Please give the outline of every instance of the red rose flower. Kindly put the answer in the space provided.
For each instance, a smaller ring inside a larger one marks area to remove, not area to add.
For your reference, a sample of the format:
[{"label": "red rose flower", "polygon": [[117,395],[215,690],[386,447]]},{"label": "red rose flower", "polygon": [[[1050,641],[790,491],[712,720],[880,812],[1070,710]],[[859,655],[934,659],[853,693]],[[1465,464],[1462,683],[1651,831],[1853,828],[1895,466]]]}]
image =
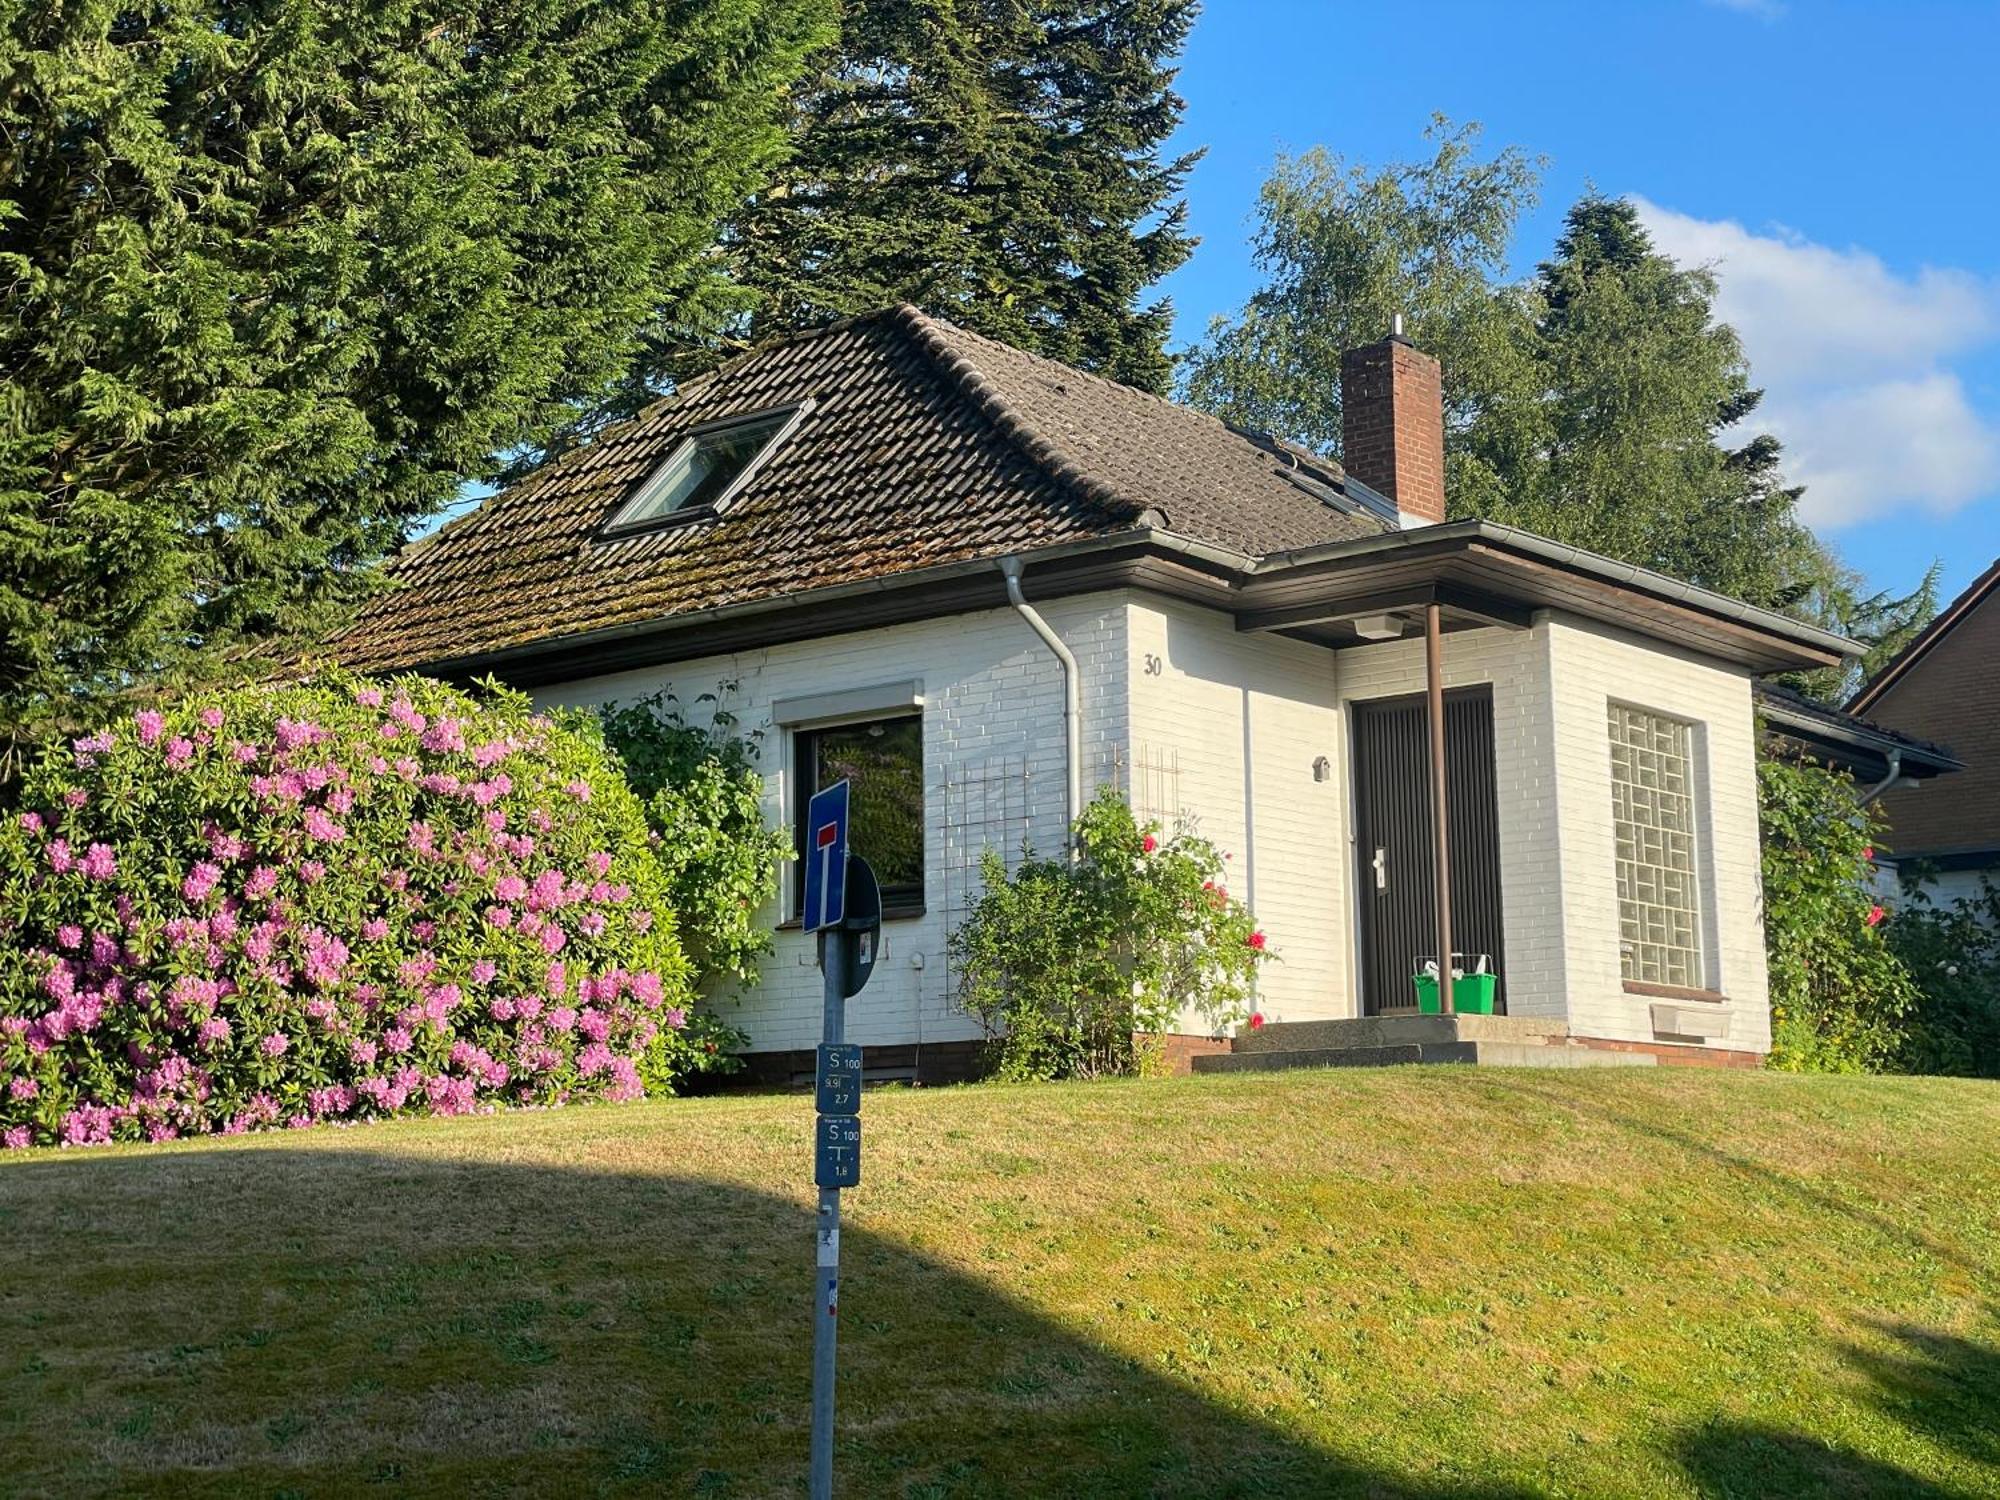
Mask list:
[{"label": "red rose flower", "polygon": [[1871,907],[1866,919],[1866,925],[1872,928],[1876,926],[1886,918],[1887,913],[1881,905],[1877,904]]},{"label": "red rose flower", "polygon": [[1254,1030],[1262,1028],[1265,1023],[1265,1019],[1261,1013],[1252,1013],[1248,1019],[1249,1026]]},{"label": "red rose flower", "polygon": [[1158,848],[1158,841],[1153,835],[1149,834],[1142,839],[1142,851],[1146,853],[1153,853]]},{"label": "red rose flower", "polygon": [[1260,931],[1253,931],[1248,938],[1248,944],[1252,949],[1261,950],[1266,946],[1266,935]]}]

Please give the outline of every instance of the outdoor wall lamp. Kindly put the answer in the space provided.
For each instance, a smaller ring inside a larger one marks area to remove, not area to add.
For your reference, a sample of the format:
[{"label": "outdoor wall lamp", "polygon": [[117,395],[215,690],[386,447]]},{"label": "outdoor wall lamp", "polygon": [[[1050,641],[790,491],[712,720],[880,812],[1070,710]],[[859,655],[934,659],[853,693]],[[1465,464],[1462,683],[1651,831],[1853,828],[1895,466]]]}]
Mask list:
[{"label": "outdoor wall lamp", "polygon": [[1403,621],[1398,615],[1387,613],[1358,616],[1351,622],[1355,633],[1364,640],[1381,641],[1400,638],[1403,633]]}]

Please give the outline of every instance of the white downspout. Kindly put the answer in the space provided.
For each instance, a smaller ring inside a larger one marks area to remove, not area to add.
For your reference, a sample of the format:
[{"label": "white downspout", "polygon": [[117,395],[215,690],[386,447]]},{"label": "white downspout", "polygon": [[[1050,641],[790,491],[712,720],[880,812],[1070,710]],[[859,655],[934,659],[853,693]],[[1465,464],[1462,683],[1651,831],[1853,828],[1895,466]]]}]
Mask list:
[{"label": "white downspout", "polygon": [[1073,828],[1082,810],[1082,753],[1080,672],[1075,656],[1041,615],[1025,599],[1021,585],[1023,566],[1020,557],[1001,558],[998,565],[1005,581],[1008,598],[1017,612],[1057,658],[1063,670],[1065,687],[1064,719],[1067,770],[1065,840],[1074,856]]}]

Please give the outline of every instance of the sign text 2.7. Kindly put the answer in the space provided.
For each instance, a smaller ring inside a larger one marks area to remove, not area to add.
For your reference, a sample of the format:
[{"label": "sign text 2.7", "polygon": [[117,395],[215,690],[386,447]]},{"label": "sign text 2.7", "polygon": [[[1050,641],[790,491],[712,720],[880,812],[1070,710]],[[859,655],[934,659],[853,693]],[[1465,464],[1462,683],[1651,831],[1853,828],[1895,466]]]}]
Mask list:
[{"label": "sign text 2.7", "polygon": [[862,1049],[859,1045],[822,1043],[818,1048],[816,1072],[816,1111],[823,1115],[858,1115],[860,1106],[863,1071]]}]

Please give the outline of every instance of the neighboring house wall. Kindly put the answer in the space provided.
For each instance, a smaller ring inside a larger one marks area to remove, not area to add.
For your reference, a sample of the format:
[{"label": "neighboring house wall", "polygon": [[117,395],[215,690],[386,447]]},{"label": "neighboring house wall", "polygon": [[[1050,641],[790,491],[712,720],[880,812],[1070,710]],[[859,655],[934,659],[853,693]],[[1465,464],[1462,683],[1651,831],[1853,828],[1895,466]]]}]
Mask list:
[{"label": "neighboring house wall", "polygon": [[[1993,868],[1977,869],[1957,869],[1926,875],[1920,873],[1912,877],[1933,909],[1941,911],[1962,902],[1983,902],[1988,885],[2000,886],[2000,858],[1996,858]],[[1892,900],[1901,894],[1892,881],[1889,895]]]},{"label": "neighboring house wall", "polygon": [[[1014,858],[1024,840],[1046,854],[1064,847],[1063,673],[1054,657],[1013,609],[1001,609],[578,680],[538,691],[536,700],[546,706],[631,701],[670,688],[698,719],[693,699],[734,682],[724,701],[746,731],[761,731],[766,813],[773,825],[790,829],[793,809],[792,725],[774,720],[773,704],[915,679],[922,685],[926,824],[926,908],[922,916],[885,922],[883,955],[868,986],[847,1008],[847,1039],[864,1044],[966,1041],[980,1036],[979,1025],[955,1003],[946,954],[946,935],[976,890],[979,851],[989,840]],[[1113,774],[1126,737],[1126,595],[1106,592],[1038,606],[1077,657],[1084,676],[1085,794]],[[757,990],[717,1013],[749,1033],[753,1052],[808,1048],[820,1041],[822,992],[814,937],[781,929]],[[796,864],[787,866],[782,911],[790,916]]]},{"label": "neighboring house wall", "polygon": [[1879,802],[1891,825],[1890,849],[1897,858],[1993,850],[2000,866],[2000,638],[2000,589],[1989,593],[1865,707],[1867,716],[1900,732],[1941,744],[1966,765],[1940,786],[1914,790],[1900,787],[1885,794]]}]

